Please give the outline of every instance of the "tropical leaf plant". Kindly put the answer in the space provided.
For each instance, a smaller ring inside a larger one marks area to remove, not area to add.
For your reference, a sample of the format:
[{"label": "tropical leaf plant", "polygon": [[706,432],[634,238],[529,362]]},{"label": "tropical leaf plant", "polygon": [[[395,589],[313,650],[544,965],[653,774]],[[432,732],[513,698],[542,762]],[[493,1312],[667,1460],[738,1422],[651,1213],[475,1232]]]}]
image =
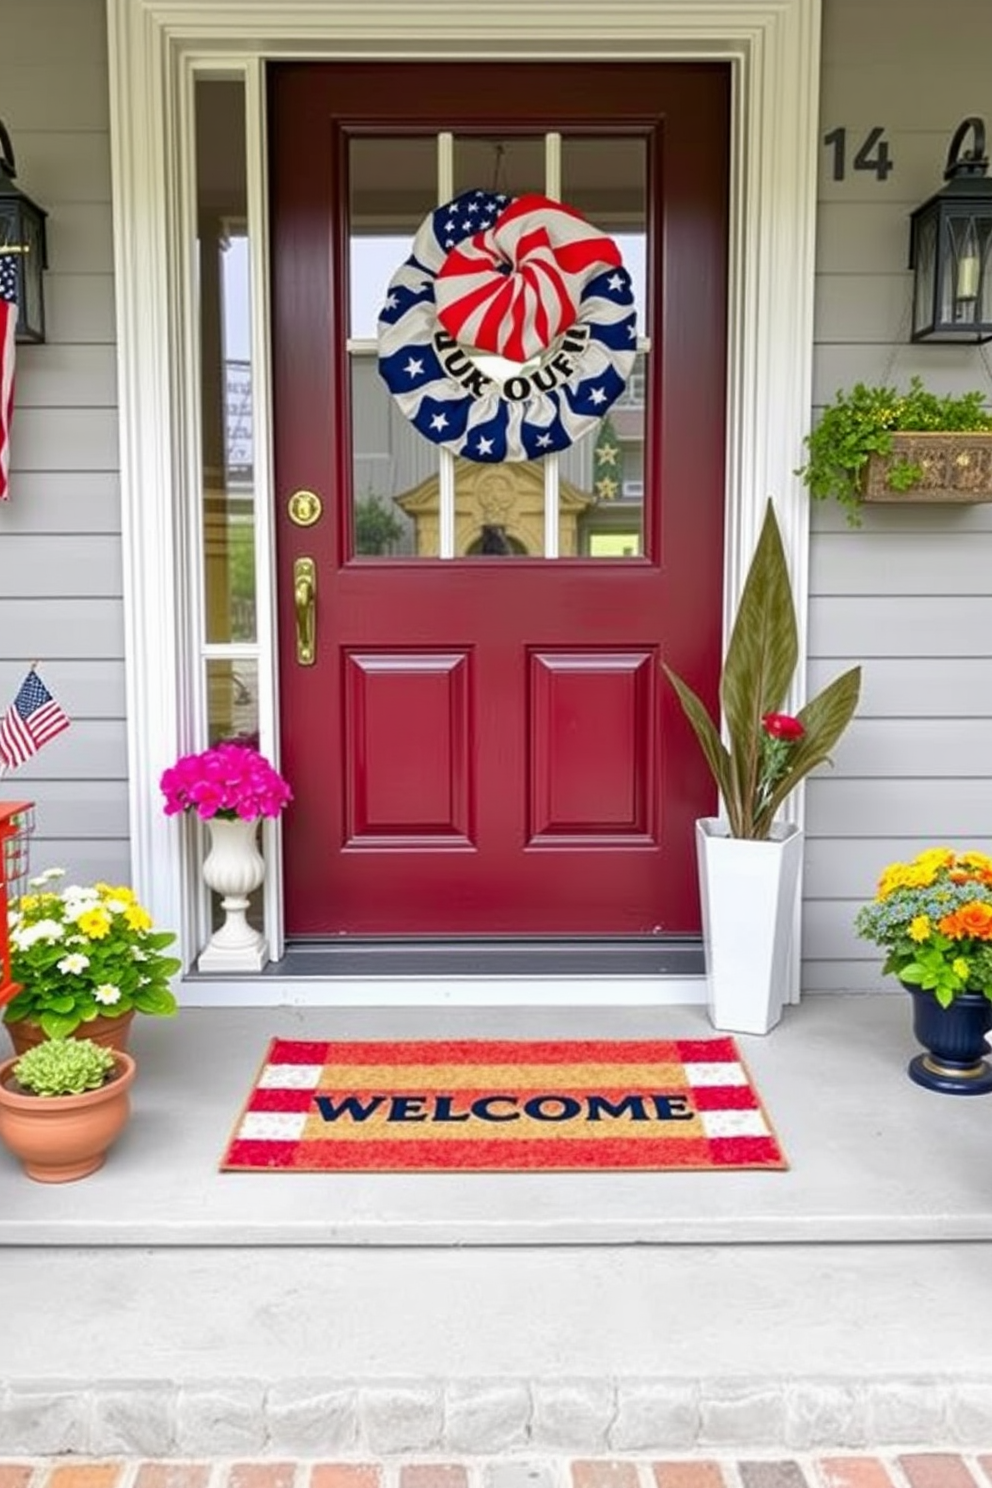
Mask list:
[{"label": "tropical leaf plant", "polygon": [[[720,792],[732,837],[767,840],[778,809],[803,777],[824,762],[854,715],[860,696],[861,668],[856,666],[835,679],[791,719],[781,713],[798,662],[798,632],[788,568],[773,504],[770,499],[748,573],[723,664],[719,692],[728,745],[695,691],[667,665],[662,666],[674,688]],[[769,773],[769,719],[791,723],[789,742],[774,754],[774,773]]]}]

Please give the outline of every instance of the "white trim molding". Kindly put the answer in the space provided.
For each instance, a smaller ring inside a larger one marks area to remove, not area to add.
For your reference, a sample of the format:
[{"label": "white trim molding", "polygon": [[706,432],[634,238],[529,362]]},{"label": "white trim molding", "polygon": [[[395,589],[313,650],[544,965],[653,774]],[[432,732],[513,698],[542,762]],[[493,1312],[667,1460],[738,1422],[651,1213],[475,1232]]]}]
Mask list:
[{"label": "white trim molding", "polygon": [[[190,566],[184,514],[191,463],[185,412],[189,407],[188,212],[183,208],[190,122],[183,98],[191,67],[241,70],[248,83],[249,175],[256,204],[264,197],[265,141],[259,77],[266,58],[726,60],[734,75],[724,624],[728,631],[768,497],[774,498],[793,579],[803,658],[806,650],[808,500],[795,475],[810,417],[820,25],[820,0],[613,0],[605,28],[602,0],[506,0],[498,7],[469,7],[459,0],[107,0],[116,275],[129,769],[133,881],[160,922],[178,926],[187,964],[196,956],[194,894],[174,823],[162,814],[157,778],[181,748],[193,747],[198,705],[188,620]],[[259,658],[262,738],[277,745],[275,656]],[[262,313],[253,338],[262,377],[270,362]],[[803,662],[795,685],[801,698],[805,682]]]}]

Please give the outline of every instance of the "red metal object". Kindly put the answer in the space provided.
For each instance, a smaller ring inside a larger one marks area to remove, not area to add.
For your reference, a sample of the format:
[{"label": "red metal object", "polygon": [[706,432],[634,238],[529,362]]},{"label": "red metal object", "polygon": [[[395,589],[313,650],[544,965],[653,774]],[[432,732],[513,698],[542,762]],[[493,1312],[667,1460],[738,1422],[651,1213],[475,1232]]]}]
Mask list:
[{"label": "red metal object", "polygon": [[[667,661],[716,709],[722,620],[729,76],[723,65],[617,64],[291,64],[271,69],[274,362],[282,766],[295,791],[284,829],[286,922],[289,935],[682,935],[700,930],[693,822],[716,807],[709,772],[659,667]],[[441,129],[491,138],[550,130],[645,141],[650,320],[637,330],[651,338],[645,417],[644,559],[353,560],[350,549],[353,472],[347,330],[348,278],[348,139],[356,133],[397,138]],[[312,558],[317,575],[316,664],[297,663],[293,561]],[[314,527],[294,526],[286,499],[299,488],[320,492],[325,514]]]},{"label": "red metal object", "polygon": [[19,985],[13,982],[11,975],[9,939],[7,923],[8,910],[5,845],[8,838],[13,837],[17,830],[14,819],[20,814],[29,810],[33,804],[28,802],[0,802],[0,1007],[12,999],[20,989]]}]

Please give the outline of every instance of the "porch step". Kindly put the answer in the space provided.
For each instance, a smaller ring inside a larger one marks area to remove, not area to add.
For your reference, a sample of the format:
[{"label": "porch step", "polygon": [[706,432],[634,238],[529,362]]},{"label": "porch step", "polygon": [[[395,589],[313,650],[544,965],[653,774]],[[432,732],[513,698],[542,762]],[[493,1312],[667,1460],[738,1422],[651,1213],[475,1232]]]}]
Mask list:
[{"label": "porch step", "polygon": [[992,1103],[932,1095],[905,1078],[914,1047],[903,996],[808,996],[768,1038],[738,1041],[791,1165],[787,1173],[412,1175],[218,1174],[217,1164],[269,1037],[694,1037],[710,1033],[703,1008],[186,1010],[174,1023],[145,1022],[134,1037],[139,1073],[132,1122],[102,1171],[78,1185],[31,1185],[5,1153],[0,1156],[0,1270],[4,1283],[4,1381],[0,1386],[0,1451],[10,1454],[469,1453],[539,1449],[585,1454],[787,1445],[795,1449],[992,1441],[992,1359],[985,1321],[992,1292]]}]

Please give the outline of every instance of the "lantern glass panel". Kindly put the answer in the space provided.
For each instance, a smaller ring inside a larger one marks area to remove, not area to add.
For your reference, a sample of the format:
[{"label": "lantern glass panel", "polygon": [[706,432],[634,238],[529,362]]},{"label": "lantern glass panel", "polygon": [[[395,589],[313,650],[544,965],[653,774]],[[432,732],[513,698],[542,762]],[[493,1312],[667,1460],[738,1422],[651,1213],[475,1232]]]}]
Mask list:
[{"label": "lantern glass panel", "polygon": [[913,327],[915,334],[929,330],[933,325],[935,309],[935,288],[937,226],[935,216],[930,215],[918,222],[915,246],[915,285]]},{"label": "lantern glass panel", "polygon": [[42,294],[42,273],[44,265],[44,248],[41,222],[34,213],[24,213],[24,253],[22,261],[21,296],[20,307],[23,333],[34,339],[43,340],[45,335],[44,310]]},{"label": "lantern glass panel", "polygon": [[15,281],[15,296],[18,308],[17,337],[19,341],[44,341],[44,318],[42,280],[44,260],[43,218],[31,203],[18,194],[0,197],[0,255],[5,247],[10,247]]},{"label": "lantern glass panel", "polygon": [[979,252],[980,274],[976,313],[979,321],[986,324],[992,323],[992,221],[982,221],[979,225]]},{"label": "lantern glass panel", "polygon": [[942,279],[941,320],[952,326],[971,327],[975,325],[980,302],[982,255],[982,223],[972,215],[953,215],[946,219],[946,251]]}]

